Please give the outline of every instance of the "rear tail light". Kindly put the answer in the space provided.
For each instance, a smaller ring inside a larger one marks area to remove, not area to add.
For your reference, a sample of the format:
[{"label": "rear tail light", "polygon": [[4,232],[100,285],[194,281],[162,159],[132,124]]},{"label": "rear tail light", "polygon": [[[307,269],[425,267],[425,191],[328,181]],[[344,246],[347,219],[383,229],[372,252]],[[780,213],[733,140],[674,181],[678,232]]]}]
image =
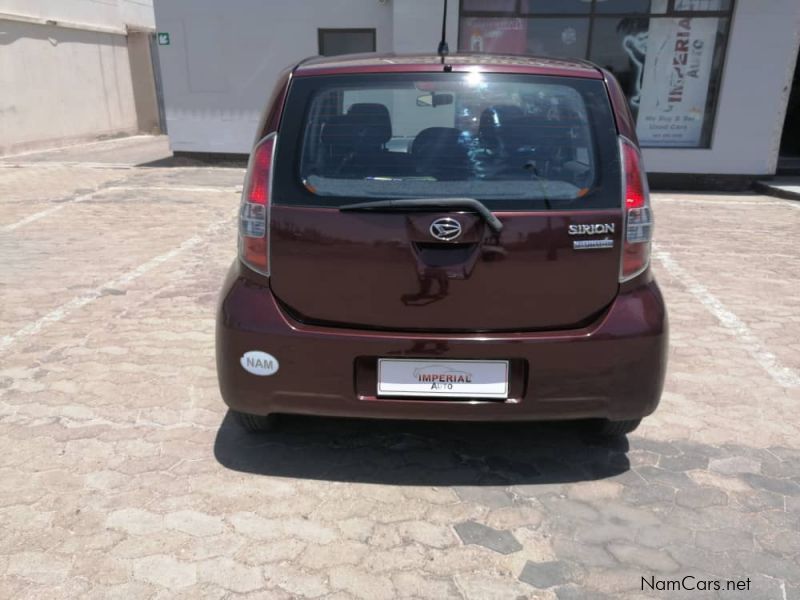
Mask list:
[{"label": "rear tail light", "polygon": [[239,226],[239,256],[241,261],[253,270],[265,275],[269,275],[268,237],[271,188],[271,176],[276,134],[272,133],[265,138],[254,148],[249,161],[240,209]]},{"label": "rear tail light", "polygon": [[620,152],[623,160],[625,192],[624,201],[624,235],[620,277],[621,282],[628,281],[645,271],[650,259],[653,219],[649,198],[649,191],[640,153],[637,147],[625,138],[620,138]]}]

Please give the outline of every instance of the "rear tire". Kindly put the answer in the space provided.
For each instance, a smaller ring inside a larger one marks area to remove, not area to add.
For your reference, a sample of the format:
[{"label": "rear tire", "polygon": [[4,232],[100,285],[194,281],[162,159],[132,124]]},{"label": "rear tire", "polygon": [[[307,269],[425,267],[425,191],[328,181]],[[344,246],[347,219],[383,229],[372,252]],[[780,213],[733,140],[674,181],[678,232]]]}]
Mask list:
[{"label": "rear tire", "polygon": [[632,420],[623,420],[619,421],[603,420],[598,422],[593,428],[596,433],[602,436],[611,437],[626,435],[634,431],[641,424],[641,419],[634,419]]},{"label": "rear tire", "polygon": [[256,415],[234,411],[232,411],[242,427],[247,431],[253,433],[260,433],[274,430],[277,425],[277,415],[273,414],[267,415]]}]

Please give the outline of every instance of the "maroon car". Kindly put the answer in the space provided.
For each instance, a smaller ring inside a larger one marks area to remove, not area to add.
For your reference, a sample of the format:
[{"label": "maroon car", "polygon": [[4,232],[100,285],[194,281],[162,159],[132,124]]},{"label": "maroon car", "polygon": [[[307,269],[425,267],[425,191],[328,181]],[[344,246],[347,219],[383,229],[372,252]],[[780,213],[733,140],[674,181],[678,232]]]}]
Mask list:
[{"label": "maroon car", "polygon": [[508,420],[587,419],[604,435],[630,433],[658,405],[666,367],[667,321],[663,300],[649,267],[653,220],[634,125],[619,85],[610,74],[584,61],[471,55],[356,55],[303,61],[282,76],[267,107],[248,166],[239,220],[239,254],[225,281],[218,312],[217,363],[221,395],[248,430],[268,429],[280,413],[411,419]]}]

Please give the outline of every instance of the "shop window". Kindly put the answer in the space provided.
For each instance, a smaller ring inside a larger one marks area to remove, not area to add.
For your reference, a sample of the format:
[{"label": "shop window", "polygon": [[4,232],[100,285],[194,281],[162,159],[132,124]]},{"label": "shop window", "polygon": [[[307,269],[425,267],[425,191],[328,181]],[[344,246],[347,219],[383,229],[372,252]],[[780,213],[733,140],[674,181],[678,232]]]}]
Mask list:
[{"label": "shop window", "polygon": [[667,0],[603,0],[596,3],[595,12],[601,14],[618,14],[641,13],[647,14],[652,13],[663,13],[668,9],[668,4]]},{"label": "shop window", "polygon": [[587,50],[588,34],[590,22],[589,18],[553,18],[544,20],[531,19],[527,20],[527,34],[526,39],[528,52],[532,54],[573,58],[584,58]]},{"label": "shop window", "polygon": [[584,0],[522,0],[521,5],[521,9],[523,13],[536,15],[541,14],[588,14],[591,9],[591,3]]},{"label": "shop window", "polygon": [[622,85],[637,123],[637,131],[642,147],[709,147],[732,8],[732,0],[461,0],[459,48],[463,51],[535,55],[588,59],[613,73]]},{"label": "shop window", "polygon": [[711,12],[718,11],[729,11],[731,7],[731,0],[674,0],[674,11],[700,12],[709,11]]},{"label": "shop window", "polygon": [[500,13],[504,13],[513,14],[517,8],[517,0],[462,0],[462,11],[471,12]]},{"label": "shop window", "polygon": [[376,34],[375,29],[318,29],[318,40],[319,54],[323,56],[331,56],[345,54],[367,52],[374,52],[376,48]]}]

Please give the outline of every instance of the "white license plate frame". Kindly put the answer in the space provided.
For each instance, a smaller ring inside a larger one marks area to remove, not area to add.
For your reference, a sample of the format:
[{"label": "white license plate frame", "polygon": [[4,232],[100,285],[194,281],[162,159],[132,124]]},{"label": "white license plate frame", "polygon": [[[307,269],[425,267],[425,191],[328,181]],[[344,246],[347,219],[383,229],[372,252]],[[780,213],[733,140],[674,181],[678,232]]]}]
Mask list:
[{"label": "white license plate frame", "polygon": [[377,397],[462,398],[501,400],[508,400],[509,370],[509,360],[488,360],[407,359],[379,358],[377,372]]}]

